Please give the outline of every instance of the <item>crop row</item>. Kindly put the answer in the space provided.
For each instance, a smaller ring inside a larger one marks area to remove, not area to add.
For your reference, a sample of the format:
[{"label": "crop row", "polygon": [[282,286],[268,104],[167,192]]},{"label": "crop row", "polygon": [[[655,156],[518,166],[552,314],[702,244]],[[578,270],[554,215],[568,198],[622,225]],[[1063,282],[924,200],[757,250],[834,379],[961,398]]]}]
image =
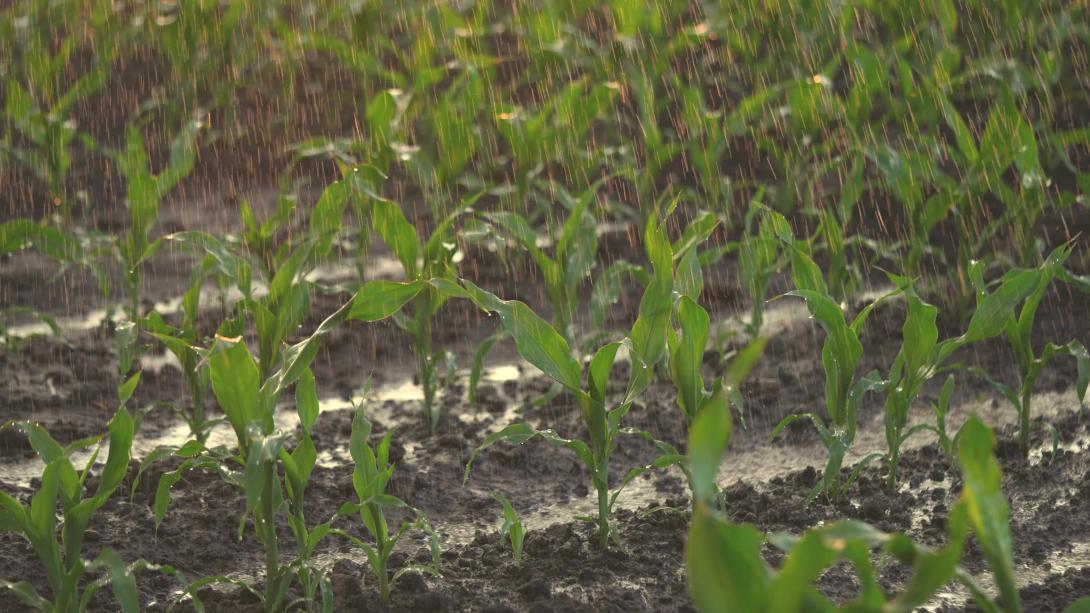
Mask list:
[{"label": "crop row", "polygon": [[[725,228],[758,239],[751,202],[760,202],[806,226],[829,269],[831,291],[841,301],[849,300],[871,262],[882,261],[914,277],[933,264],[955,271],[936,286],[959,309],[973,302],[969,268],[974,258],[1034,265],[1049,250],[1034,224],[1086,205],[1085,148],[1090,141],[1076,114],[1086,98],[1077,75],[1085,69],[1086,9],[1080,5],[1010,1],[994,13],[976,4],[909,2],[891,12],[871,2],[828,3],[748,2],[736,10],[713,3],[659,3],[650,11],[637,2],[549,2],[522,12],[483,2],[464,9],[413,3],[345,7],[335,2],[222,4],[188,0],[120,8],[105,2],[36,2],[7,9],[0,37],[5,64],[2,155],[38,183],[28,194],[65,219],[84,218],[105,205],[98,194],[75,186],[69,176],[74,160],[108,158],[130,188],[144,160],[132,157],[134,130],[154,131],[151,160],[165,159],[174,134],[194,138],[194,118],[207,124],[201,140],[251,159],[269,123],[290,133],[277,160],[292,169],[308,160],[389,175],[419,194],[436,221],[450,213],[452,202],[480,187],[491,187],[505,209],[548,219],[557,183],[580,192],[599,179],[637,219],[675,193],[720,217]],[[114,101],[109,92],[133,86],[118,79],[135,69],[142,81],[129,102]],[[166,179],[147,190],[167,191],[178,177]],[[320,101],[307,96],[308,87],[325,91]],[[128,269],[142,255],[126,253]],[[43,210],[19,202],[17,210]]]},{"label": "crop row", "polygon": [[[516,422],[491,435],[468,457],[466,479],[478,454],[498,442],[522,443],[536,436],[574,453],[585,466],[599,502],[595,523],[602,549],[618,538],[609,517],[625,485],[645,472],[677,465],[687,478],[694,497],[694,530],[700,535],[689,548],[693,594],[698,605],[713,611],[725,584],[713,577],[734,576],[733,566],[759,554],[752,529],[733,526],[718,516],[723,500],[714,484],[720,456],[732,429],[731,406],[741,410],[740,382],[761,354],[761,336],[737,353],[708,390],[702,371],[711,318],[699,303],[714,217],[701,215],[671,241],[658,211],[650,215],[643,231],[646,266],[632,266],[644,290],[632,328],[583,349],[568,342],[572,326],[557,308],[550,324],[522,302],[504,300],[455,274],[445,233],[455,231],[455,221],[475,218],[469,206],[440,225],[425,243],[393,202],[377,202],[372,212],[377,233],[404,264],[407,281],[364,281],[352,297],[303,340],[288,342],[309,311],[309,270],[329,254],[349,197],[349,182],[333,183],[315,206],[306,238],[278,253],[257,295],[250,254],[213,235],[186,231],[166,238],[192,246],[205,259],[183,301],[189,328],[174,328],[155,312],[119,323],[119,411],[109,427],[109,454],[94,497],[84,499],[83,487],[95,458],[78,472],[69,456],[102,440],[100,436],[62,447],[36,424],[18,423],[47,465],[29,507],[4,494],[4,527],[24,533],[46,566],[54,597],[49,602],[25,583],[7,584],[30,605],[63,611],[81,607],[100,585],[111,582],[124,607],[137,606],[130,570],[109,549],[91,564],[80,559],[81,533],[92,515],[117,489],[127,467],[135,423],[125,407],[141,377],[134,365],[141,333],[158,340],[177,356],[192,389],[191,440],[178,448],[161,448],[143,460],[141,470],[172,455],[182,462],[161,478],[153,506],[157,522],[166,518],[172,486],[190,469],[211,470],[242,491],[254,530],[268,552],[263,600],[268,610],[329,603],[329,582],[311,558],[321,539],[334,533],[358,542],[379,579],[381,595],[388,594],[387,559],[400,536],[413,527],[431,532],[424,517],[390,531],[383,511],[407,505],[384,491],[394,467],[389,462],[390,433],[372,448],[369,421],[358,412],[349,447],[355,466],[352,479],[359,500],[343,505],[336,516],[359,514],[372,544],[332,528],[332,520],[312,526],[302,512],[305,487],[318,458],[309,432],[319,413],[311,365],[323,335],[352,320],[371,321],[394,317],[409,333],[420,356],[421,382],[427,388],[435,354],[426,325],[447,299],[463,299],[499,316],[503,335],[511,338],[520,354],[575,398],[589,437],[578,440]],[[849,320],[831,296],[823,274],[783,218],[769,212],[768,224],[789,257],[795,291],[827,333],[821,356],[825,371],[826,413],[788,416],[773,435],[795,419],[810,419],[828,449],[828,464],[812,495],[841,499],[862,467],[879,456],[863,458],[843,480],[842,462],[855,437],[855,413],[865,393],[884,393],[890,488],[897,487],[899,448],[910,435],[925,429],[935,432],[943,450],[965,470],[964,506],[955,508],[948,548],[935,553],[853,522],[820,529],[798,541],[775,541],[790,552],[806,543],[827,553],[798,553],[814,560],[866,562],[869,549],[881,545],[926,576],[891,603],[901,611],[922,604],[950,579],[964,580],[982,607],[996,607],[956,565],[969,526],[984,545],[1006,608],[1017,611],[1005,510],[987,428],[974,420],[952,437],[945,428],[945,413],[954,375],[950,374],[935,410],[936,423],[906,430],[908,412],[925,381],[957,367],[947,363],[957,349],[1001,335],[1027,356],[1018,390],[1006,389],[1021,416],[1023,453],[1029,450],[1029,414],[1034,378],[1054,354],[1074,355],[1079,365],[1078,393],[1085,398],[1090,362],[1080,342],[1048,346],[1037,356],[1029,343],[1036,308],[1053,278],[1082,283],[1062,267],[1071,247],[1061,245],[1038,268],[1014,269],[988,284],[979,265],[971,272],[978,298],[963,334],[939,341],[935,308],[917,294],[910,279],[889,274],[893,289]],[[685,452],[624,424],[625,414],[659,375],[675,384],[680,416],[690,434]],[[896,296],[907,302],[902,348],[885,376],[875,371],[859,377],[860,327],[877,305]],[[213,338],[202,339],[193,324],[206,273],[239,290],[235,317],[221,323]],[[610,474],[610,454],[629,435],[652,441],[660,455],[647,465],[630,470],[619,480]],[[284,392],[294,386],[301,434],[298,440],[275,428],[273,417]],[[32,222],[5,223],[6,240],[19,246],[40,244],[54,234]],[[292,529],[298,557],[286,566],[280,560],[276,524],[283,519]],[[794,608],[824,598],[807,586],[821,565],[796,580]],[[209,448],[204,443],[211,428],[224,420],[233,429],[236,444]],[[630,365],[621,396],[609,393],[615,360],[623,350]],[[753,610],[778,610],[783,591],[753,593]],[[210,386],[225,417],[211,420],[204,410],[203,392]],[[107,568],[109,579],[91,583],[79,596],[80,574]],[[423,418],[433,427],[439,418],[432,393],[424,393]],[[864,591],[859,607],[884,606],[880,591]],[[190,599],[208,582],[235,581],[220,576],[186,584]],[[507,530],[518,553],[519,521],[509,516]],[[59,500],[63,518],[58,541],[55,514]],[[935,558],[945,559],[945,574],[935,574]],[[245,336],[254,337],[258,355],[251,353]],[[293,585],[300,589],[298,599],[287,600]]]}]

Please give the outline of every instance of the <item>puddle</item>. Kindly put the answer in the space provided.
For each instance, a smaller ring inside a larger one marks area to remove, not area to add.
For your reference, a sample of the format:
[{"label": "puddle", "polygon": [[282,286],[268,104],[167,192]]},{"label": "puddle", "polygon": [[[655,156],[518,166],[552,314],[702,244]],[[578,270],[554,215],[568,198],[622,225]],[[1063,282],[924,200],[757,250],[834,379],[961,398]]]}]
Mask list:
[{"label": "puddle", "polygon": [[[1015,566],[1015,581],[1019,590],[1036,583],[1043,583],[1053,576],[1061,575],[1067,570],[1084,568],[1090,565],[1090,542],[1073,542],[1070,551],[1052,552],[1042,564],[1032,566],[1021,564]],[[962,607],[971,600],[968,591],[960,584],[950,584],[947,589],[939,592],[931,602],[922,610],[935,611],[944,606]],[[993,598],[999,593],[990,571],[972,576],[982,590]]]},{"label": "puddle", "polygon": [[[397,422],[394,410],[416,410],[415,406],[406,407],[422,400],[422,390],[408,378],[388,385],[362,390],[349,399],[331,398],[319,402],[321,412],[349,410],[361,405],[370,417],[388,423]],[[138,433],[133,443],[131,456],[138,461],[160,447],[181,445],[189,439],[191,434],[187,424],[178,422],[151,435]],[[32,479],[40,476],[43,465],[38,458],[23,460],[12,459],[0,466],[0,481],[19,487],[28,487]],[[519,366],[502,365],[482,371],[482,382],[499,383],[517,378],[520,374]],[[274,415],[275,426],[278,430],[291,431],[298,425],[298,417],[293,404],[289,399]],[[230,446],[235,444],[234,432],[228,424],[220,424],[210,431],[207,446],[212,447],[223,445]],[[335,453],[325,452],[319,456],[319,464],[328,467],[339,466],[351,461],[346,448]],[[141,356],[144,366],[151,369],[158,369],[174,361],[173,354],[166,353],[158,356]],[[73,454],[72,461],[80,469],[92,455],[93,449]],[[415,446],[405,440],[406,459],[411,460]],[[104,462],[108,452],[108,442],[100,451],[98,463]]]},{"label": "puddle", "polygon": [[[106,308],[96,308],[81,316],[54,318],[62,336],[66,333],[83,332],[100,327],[108,320],[115,324],[125,320],[124,309],[115,308],[111,316]],[[353,266],[325,264],[317,267],[306,276],[307,281],[331,284],[338,282],[354,281],[358,278]],[[403,276],[401,264],[393,256],[371,255],[368,259],[366,275],[367,279],[398,278]],[[48,324],[36,320],[26,323],[17,323],[7,327],[7,335],[15,338],[28,338],[32,336],[51,335],[52,331]],[[157,302],[152,306],[152,310],[164,316],[175,315],[181,312],[182,294]],[[201,293],[201,311],[218,310],[221,302],[220,290],[206,286]],[[234,286],[227,290],[225,301],[230,304],[241,299],[242,295]],[[267,294],[267,287],[256,279],[253,283],[253,296],[258,297]]]}]

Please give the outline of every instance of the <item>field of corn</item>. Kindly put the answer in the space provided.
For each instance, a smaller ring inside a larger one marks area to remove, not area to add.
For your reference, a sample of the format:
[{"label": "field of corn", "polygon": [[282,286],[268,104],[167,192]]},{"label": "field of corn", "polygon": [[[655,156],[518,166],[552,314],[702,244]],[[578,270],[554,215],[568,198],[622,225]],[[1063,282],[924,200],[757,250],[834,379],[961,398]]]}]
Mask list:
[{"label": "field of corn", "polygon": [[1090,5],[1076,0],[651,0],[354,0],[24,0],[0,3],[0,611],[698,611],[703,612],[1090,611],[1090,354]]}]

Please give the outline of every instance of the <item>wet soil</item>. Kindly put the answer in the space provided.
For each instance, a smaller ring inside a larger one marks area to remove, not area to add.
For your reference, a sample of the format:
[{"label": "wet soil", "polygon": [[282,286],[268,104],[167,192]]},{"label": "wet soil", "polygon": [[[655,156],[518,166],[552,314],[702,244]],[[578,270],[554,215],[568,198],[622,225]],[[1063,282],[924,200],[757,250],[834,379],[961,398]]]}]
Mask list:
[{"label": "wet soil", "polygon": [[[517,419],[576,438],[587,434],[572,400],[563,394],[537,406],[551,385],[502,345],[491,358],[504,374],[484,381],[476,405],[467,402],[461,381],[442,395],[444,419],[433,437],[422,422],[407,340],[394,325],[350,325],[327,336],[314,367],[325,409],[313,431],[320,461],[307,492],[307,519],[317,524],[354,496],[346,447],[352,419],[351,402],[359,401],[375,423],[375,437],[396,429],[391,457],[398,463],[389,490],[419,511],[442,537],[441,578],[410,571],[395,583],[388,610],[691,611],[682,568],[689,493],[679,472],[648,472],[621,494],[616,520],[622,547],[599,552],[591,526],[573,518],[595,512],[595,496],[585,471],[573,455],[537,439],[520,446],[497,445],[482,454],[463,485],[467,456],[490,433]],[[902,459],[902,487],[892,493],[877,462],[864,470],[849,499],[835,506],[820,498],[805,506],[825,454],[813,431],[793,427],[774,445],[767,442],[772,426],[785,415],[820,407],[823,376],[818,363],[822,334],[796,305],[782,299],[770,307],[766,354],[745,385],[746,411],[721,474],[731,520],[754,523],[764,531],[795,533],[838,518],[859,518],[888,531],[904,531],[925,545],[943,545],[946,517],[961,489],[957,470],[928,437],[920,434]],[[951,430],[974,411],[996,426],[1005,492],[1010,500],[1015,557],[1028,610],[1057,610],[1087,592],[1090,557],[1090,511],[1080,502],[1090,496],[1090,433],[1071,390],[1075,364],[1055,360],[1038,382],[1036,446],[1028,461],[1017,451],[1014,411],[980,381],[961,375],[952,405]],[[211,473],[189,471],[177,486],[165,521],[156,529],[151,505],[158,477],[178,462],[159,463],[95,514],[84,550],[88,558],[108,544],[127,559],[172,566],[189,578],[223,575],[260,586],[264,554],[248,523],[237,539],[245,506],[238,490]],[[66,330],[62,338],[34,337],[0,353],[5,419],[32,419],[44,423],[62,443],[102,432],[115,406],[116,352],[108,325]],[[380,609],[376,582],[359,551],[343,538],[328,538],[317,552],[331,572],[337,610]],[[670,388],[658,383],[633,408],[626,423],[681,448],[685,437]],[[1037,325],[1043,339],[1058,340],[1090,337],[1083,298],[1060,287],[1045,302]],[[465,365],[476,341],[493,332],[494,320],[453,301],[440,317],[439,341],[454,347]],[[879,309],[866,328],[863,370],[886,367],[896,352],[903,309],[895,300]],[[0,434],[0,488],[27,503],[34,488],[15,468],[35,460],[24,438],[10,429]],[[502,265],[470,250],[466,261],[482,284],[502,292],[513,267],[526,266],[517,296],[545,310],[539,281],[524,263]],[[168,361],[146,370],[132,406],[148,407],[165,400],[186,407],[181,373]],[[0,577],[27,580],[44,590],[45,578],[30,547],[17,536],[0,534]],[[499,535],[500,509],[492,491],[510,499],[529,528],[524,561],[518,565]],[[880,399],[868,398],[860,413],[860,438],[850,460],[883,448]],[[1002,342],[979,346],[957,357],[1012,382],[1012,361]],[[708,273],[712,308],[728,321],[740,291],[726,264]],[[201,590],[207,610],[261,610],[255,595],[231,585]],[[158,572],[142,571],[138,577],[143,600],[150,609],[164,608],[181,584]],[[654,459],[654,447],[637,437],[626,437],[613,456],[613,478]],[[145,413],[139,439],[177,443],[178,418],[161,406]],[[411,530],[394,553],[392,569],[429,563],[426,535]],[[858,587],[849,570],[837,566],[820,579],[819,587],[835,599],[849,599]],[[5,281],[21,278],[11,270],[47,270],[48,263],[19,253],[0,268]],[[316,294],[310,328],[347,297],[343,294]],[[968,548],[962,564],[988,586],[987,567],[975,543]],[[893,592],[908,578],[907,569],[884,563],[879,576]],[[954,589],[933,604],[940,611],[965,609],[965,595]],[[168,302],[176,278],[164,273],[148,299]],[[613,317],[622,324],[632,316],[638,297],[631,287]],[[51,294],[29,286],[17,294],[46,309],[54,302]],[[913,419],[926,422],[937,384],[923,392]],[[709,350],[704,363],[709,378],[720,370],[720,355]],[[333,525],[362,537],[360,523],[341,517]],[[285,561],[291,558],[292,539],[286,526],[280,526]],[[107,592],[95,598],[94,609],[109,610],[113,604]],[[167,254],[159,265],[169,271],[185,255]],[[213,330],[218,316],[211,305],[201,322]],[[80,271],[69,271],[57,283],[79,283]],[[19,610],[9,595],[1,595],[0,609]],[[958,324],[945,320],[942,335],[956,334]],[[369,378],[374,390],[361,400],[359,390]],[[768,562],[777,564],[781,558],[769,548]],[[1056,431],[1056,454],[1048,435]],[[394,524],[410,517],[394,513]]]}]

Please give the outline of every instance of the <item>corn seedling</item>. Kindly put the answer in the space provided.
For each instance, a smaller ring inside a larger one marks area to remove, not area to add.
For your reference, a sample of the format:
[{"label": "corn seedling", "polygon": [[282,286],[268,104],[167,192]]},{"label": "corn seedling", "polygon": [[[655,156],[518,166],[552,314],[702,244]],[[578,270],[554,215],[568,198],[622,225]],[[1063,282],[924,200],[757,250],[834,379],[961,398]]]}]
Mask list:
[{"label": "corn seedling", "polygon": [[[575,397],[590,434],[589,441],[563,438],[553,430],[536,430],[524,423],[516,423],[488,436],[480,446],[472,451],[464,475],[468,479],[473,463],[481,451],[501,441],[520,444],[539,436],[552,445],[566,448],[574,452],[587,469],[598,497],[598,513],[596,518],[586,518],[597,525],[599,547],[606,548],[611,537],[617,538],[609,521],[611,511],[619,494],[630,481],[657,464],[631,469],[616,489],[610,490],[609,471],[610,457],[621,434],[631,434],[651,439],[647,433],[622,427],[621,422],[634,402],[650,383],[655,367],[666,354],[666,328],[669,322],[674,278],[671,246],[660,224],[652,216],[645,231],[645,244],[654,272],[641,300],[638,317],[624,340],[605,344],[596,351],[585,369],[573,356],[571,349],[560,333],[522,302],[502,300],[468,281],[462,281],[462,287],[447,290],[468,298],[487,311],[497,313],[505,330],[513,339],[520,355],[562,386]],[[617,353],[622,346],[627,348],[631,362],[628,382],[622,399],[611,407],[606,396],[607,385]],[[680,462],[678,454],[659,445],[664,465]]]},{"label": "corn seedling", "polygon": [[849,324],[842,309],[831,297],[819,268],[798,244],[789,244],[793,266],[793,273],[797,289],[787,295],[803,298],[812,317],[822,326],[826,334],[822,349],[822,362],[825,373],[825,395],[827,422],[815,412],[787,416],[773,429],[772,436],[773,440],[790,424],[801,419],[808,419],[818,431],[828,454],[826,466],[819,481],[806,499],[808,504],[819,493],[824,493],[829,502],[838,503],[866,465],[881,456],[872,453],[858,462],[846,481],[841,483],[841,467],[846,453],[854,441],[856,429],[856,415],[863,393],[882,390],[886,385],[875,370],[857,379],[856,370],[862,356],[862,347],[859,336],[868,316],[878,304],[896,292],[883,296],[863,309]]},{"label": "corn seedling", "polygon": [[197,329],[197,321],[202,283],[215,264],[215,259],[207,255],[199,267],[195,267],[191,276],[189,286],[183,295],[181,303],[183,318],[179,328],[170,325],[156,311],[141,320],[140,327],[162,343],[177,359],[185,378],[190,396],[190,410],[183,415],[194,438],[202,444],[206,441],[209,431],[220,421],[207,418],[205,398],[210,383],[207,364],[202,361],[196,348],[202,340]]},{"label": "corn seedling", "polygon": [[657,96],[655,79],[640,67],[631,67],[628,71],[626,82],[636,103],[639,114],[639,132],[641,139],[643,162],[642,168],[634,171],[636,175],[635,179],[641,199],[650,200],[656,180],[660,177],[666,167],[681,151],[680,144],[673,142],[669,142],[658,120],[661,104]]},{"label": "corn seedling", "polygon": [[1002,324],[1002,331],[1015,355],[1015,361],[1018,368],[1018,389],[991,378],[987,373],[978,368],[973,371],[981,375],[1016,408],[1019,418],[1019,443],[1023,455],[1029,455],[1032,399],[1036,379],[1042,370],[1053,357],[1060,355],[1070,356],[1076,360],[1078,371],[1076,390],[1080,403],[1087,402],[1087,389],[1090,384],[1090,355],[1084,345],[1078,340],[1072,340],[1062,346],[1048,342],[1039,355],[1035,353],[1032,341],[1033,328],[1039,305],[1053,279],[1059,275],[1072,249],[1068,244],[1054,250],[1041,266],[1029,271],[1013,270],[1004,277],[999,288],[990,295],[983,280],[983,263],[975,263],[970,269],[970,277],[983,302],[1002,291],[1003,286],[1015,279],[1026,277],[1032,288],[1015,314],[1013,306],[1008,310]]},{"label": "corn seedling", "polygon": [[779,237],[790,233],[790,228],[783,216],[758,205],[756,210],[760,210],[760,220],[755,233],[748,233],[739,246],[739,271],[752,303],[749,321],[746,324],[746,331],[752,339],[759,335],[763,322],[764,305],[770,279],[779,267],[781,251]]},{"label": "corn seedling", "polygon": [[967,518],[988,563],[999,591],[1005,610],[1011,613],[1019,613],[1022,609],[1017,585],[1015,580],[1013,555],[1009,522],[1009,508],[1002,491],[1002,479],[999,466],[994,455],[994,437],[990,429],[977,417],[973,415],[957,434],[957,456],[964,482],[960,503],[966,507]]},{"label": "corn seedling", "polygon": [[[230,103],[235,79],[235,66],[255,61],[256,57],[246,57],[247,50],[255,55],[261,50],[251,49],[254,37],[248,36],[240,25],[250,23],[255,27],[269,27],[262,18],[262,11],[247,11],[243,5],[224,7],[195,0],[182,0],[176,4],[147,6],[147,15],[141,15],[141,22],[148,31],[145,35],[167,61],[169,73],[168,87],[153,100],[163,106],[168,116],[175,119],[195,113],[203,103],[218,106]],[[210,95],[212,100],[201,100],[204,94]]]},{"label": "corn seedling", "polygon": [[684,86],[680,83],[675,83],[675,87],[683,92],[683,114],[686,132],[685,153],[687,160],[694,166],[699,179],[701,188],[714,208],[725,207],[729,186],[720,169],[720,161],[726,153],[727,145],[727,134],[723,112],[709,109],[700,88],[696,86]]},{"label": "corn seedling", "polygon": [[[758,360],[763,350],[764,339],[758,338],[737,353],[722,377],[717,379],[711,391],[706,388],[702,369],[710,328],[710,316],[697,302],[702,286],[702,271],[694,248],[685,247],[675,277],[687,277],[687,282],[678,284],[678,296],[673,310],[672,323],[667,329],[668,374],[677,391],[677,402],[687,434],[698,415],[704,411],[719,412],[732,405],[740,414],[744,414],[744,405],[739,385]],[[679,464],[686,477],[694,497],[696,493],[692,473],[686,461]]]},{"label": "corn seedling", "polygon": [[[75,106],[98,92],[103,86],[118,48],[118,36],[108,18],[100,12],[93,12],[85,25],[98,31],[100,43],[95,46],[95,60],[85,72],[73,80],[69,75],[78,58],[83,42],[80,33],[71,31],[61,34],[59,43],[52,44],[57,34],[57,20],[68,22],[70,16],[49,15],[28,11],[29,15],[22,16],[25,35],[11,38],[18,41],[11,50],[13,63],[20,70],[4,71],[4,103],[0,111],[9,131],[0,143],[0,158],[7,156],[24,166],[46,185],[63,221],[70,222],[72,199],[65,182],[72,162],[72,148],[77,140],[87,149],[94,149],[96,144],[89,134],[82,132],[72,116]],[[4,19],[16,20],[15,15],[5,15]]]},{"label": "corn seedling", "polygon": [[[247,515],[251,516],[256,534],[265,548],[265,589],[261,595],[266,611],[279,611],[285,608],[285,598],[296,577],[310,598],[322,579],[319,571],[309,563],[309,556],[329,527],[325,524],[308,531],[302,509],[302,495],[317,456],[308,432],[317,414],[317,401],[314,395],[313,378],[307,366],[317,348],[316,343],[293,347],[295,357],[269,379],[261,380],[257,364],[243,342],[218,340],[206,354],[213,392],[236,436],[237,449],[209,448],[194,440],[173,451],[174,455],[183,459],[179,468],[161,477],[154,503],[156,524],[163,520],[170,502],[170,490],[186,471],[197,468],[213,470],[245,493]],[[274,430],[273,413],[282,389],[298,380],[296,405],[304,435],[293,451],[286,448],[288,434]],[[293,564],[282,565],[279,559],[279,540],[275,529],[278,516],[286,508],[300,556]],[[246,524],[243,517],[238,528],[240,539]]]},{"label": "corn seedling", "polygon": [[160,173],[153,173],[143,137],[138,126],[129,126],[124,149],[116,153],[116,162],[127,183],[126,204],[129,210],[129,226],[125,235],[118,240],[117,251],[128,300],[128,318],[136,322],[141,316],[140,302],[141,268],[143,263],[154,254],[162,244],[160,239],[151,240],[150,233],[158,219],[160,205],[166,194],[192,170],[195,160],[198,134],[201,127],[200,123],[192,122],[183,127],[172,143],[169,160],[166,167]]},{"label": "corn seedling", "polygon": [[[425,518],[418,515],[415,521],[402,523],[396,532],[391,532],[385,514],[387,510],[409,507],[405,502],[396,497],[386,493],[386,487],[394,471],[394,466],[389,460],[389,452],[393,431],[388,431],[376,447],[372,447],[368,440],[371,433],[371,424],[362,411],[358,408],[353,421],[350,442],[350,451],[354,464],[352,483],[358,499],[356,503],[345,503],[338,511],[337,516],[358,515],[373,545],[339,529],[332,532],[349,540],[364,551],[369,564],[379,583],[379,592],[383,602],[389,602],[390,585],[406,572],[419,571],[439,576],[439,537],[432,531]],[[398,569],[391,577],[388,565],[390,555],[394,547],[411,528],[421,529],[431,538],[432,566],[409,565]]]},{"label": "corn seedling", "polygon": [[[309,432],[319,412],[310,364],[316,355],[321,337],[349,320],[375,321],[389,317],[423,290],[423,283],[407,284],[377,280],[363,285],[350,301],[324,320],[310,336],[292,345],[278,348],[278,369],[262,369],[241,338],[228,338],[218,335],[213,346],[201,352],[208,365],[212,390],[235,436],[236,448],[209,448],[195,440],[175,449],[161,450],[153,456],[158,459],[172,454],[182,459],[178,468],[161,476],[154,502],[156,525],[163,520],[170,503],[170,490],[188,470],[197,468],[214,471],[228,483],[240,488],[246,497],[246,511],[266,552],[266,585],[261,597],[267,611],[279,611],[291,604],[284,601],[295,578],[300,581],[308,607],[318,589],[328,597],[327,579],[310,560],[318,543],[330,530],[329,521],[309,529],[303,512],[304,492],[317,457]],[[289,434],[275,429],[274,415],[282,392],[294,384],[296,388],[296,407],[303,435],[294,449],[288,450]],[[298,558],[287,566],[280,563],[276,520],[284,509],[298,549]],[[228,580],[216,577],[204,579],[205,584]],[[243,517],[238,530],[240,539],[246,525]]]},{"label": "corn seedling", "polygon": [[520,565],[522,560],[524,539],[525,535],[525,528],[515,509],[507,499],[497,492],[492,492],[492,497],[498,501],[502,506],[504,520],[499,532],[501,539],[507,538],[511,546],[516,565]]},{"label": "corn seedling", "polygon": [[[669,373],[677,392],[677,401],[687,433],[697,417],[703,411],[721,411],[723,407],[733,406],[741,415],[744,411],[743,400],[738,386],[758,360],[763,350],[764,339],[758,338],[737,353],[722,377],[718,378],[711,390],[706,389],[701,369],[707,341],[710,320],[705,310],[689,296],[681,296],[675,308],[674,317],[676,328],[672,327],[668,330],[669,360]],[[694,497],[696,493],[692,472],[686,462],[681,465]]]},{"label": "corn seedling", "polygon": [[851,256],[851,249],[861,243],[865,246],[867,242],[862,236],[847,236],[847,230],[852,222],[856,206],[863,193],[864,187],[863,168],[863,157],[856,157],[844,181],[843,190],[836,205],[820,209],[818,231],[828,258],[828,284],[832,296],[841,304],[849,303],[861,281],[862,275],[858,265]]},{"label": "corn seedling", "polygon": [[544,170],[545,165],[555,160],[561,160],[570,167],[574,167],[573,178],[584,181],[589,173],[585,168],[580,170],[579,161],[588,158],[587,152],[580,149],[580,145],[595,118],[611,105],[617,88],[609,84],[588,85],[584,78],[571,83],[536,111],[518,106],[506,105],[499,107],[495,118],[497,130],[507,143],[512,155],[518,195],[523,199],[529,192],[530,181]]},{"label": "corn seedling", "polygon": [[981,296],[965,331],[962,335],[939,341],[936,320],[938,309],[922,300],[908,280],[891,274],[890,279],[899,287],[906,299],[907,313],[902,329],[902,347],[891,366],[888,382],[884,413],[890,471],[889,481],[891,488],[897,481],[901,445],[909,437],[920,430],[934,430],[943,440],[945,428],[945,410],[937,414],[938,422],[935,427],[923,424],[906,429],[910,410],[924,383],[947,368],[946,364],[951,355],[959,348],[991,338],[1000,334],[1017,306],[1037,287],[1040,273],[1035,269],[1007,276],[993,293]]},{"label": "corn seedling", "polygon": [[576,342],[574,315],[578,308],[578,288],[589,276],[596,263],[597,247],[596,221],[592,207],[601,180],[588,189],[577,199],[567,198],[567,215],[557,234],[552,256],[548,254],[538,245],[539,235],[526,218],[518,213],[506,211],[480,213],[481,217],[489,222],[530,255],[541,273],[553,312],[552,325],[560,331],[566,341],[571,344]]},{"label": "corn seedling", "polygon": [[413,352],[418,361],[418,373],[423,391],[423,415],[430,432],[435,433],[441,417],[436,399],[439,383],[439,366],[443,361],[452,359],[446,351],[434,348],[432,338],[432,319],[449,297],[431,285],[422,282],[426,280],[441,279],[452,281],[457,278],[454,263],[456,248],[453,225],[460,215],[479,198],[479,194],[461,202],[455,211],[442,220],[424,243],[397,203],[377,200],[372,206],[375,229],[399,261],[408,280],[415,283],[419,290],[410,303],[411,314],[396,313],[395,322],[409,334]]},{"label": "corn seedling", "polygon": [[[141,607],[133,571],[151,569],[174,575],[179,574],[170,567],[159,567],[140,561],[127,565],[115,550],[105,546],[94,560],[82,559],[84,538],[93,515],[107,502],[121,484],[127,471],[135,423],[123,406],[109,423],[107,436],[90,437],[62,447],[38,424],[27,422],[7,422],[0,429],[13,427],[22,430],[45,465],[38,488],[27,506],[7,493],[0,492],[0,530],[20,534],[30,543],[44,568],[51,591],[51,600],[40,594],[26,581],[12,582],[0,580],[0,588],[10,590],[24,604],[37,610],[61,613],[86,611],[94,595],[103,587],[110,585],[121,609],[127,613],[136,613]],[[83,491],[106,437],[109,442],[106,462],[98,478],[98,484],[92,496]],[[95,448],[83,469],[77,471],[73,463],[72,454],[91,448]],[[134,384],[121,391],[122,405],[128,398]],[[103,575],[85,584],[85,575]]]}]

